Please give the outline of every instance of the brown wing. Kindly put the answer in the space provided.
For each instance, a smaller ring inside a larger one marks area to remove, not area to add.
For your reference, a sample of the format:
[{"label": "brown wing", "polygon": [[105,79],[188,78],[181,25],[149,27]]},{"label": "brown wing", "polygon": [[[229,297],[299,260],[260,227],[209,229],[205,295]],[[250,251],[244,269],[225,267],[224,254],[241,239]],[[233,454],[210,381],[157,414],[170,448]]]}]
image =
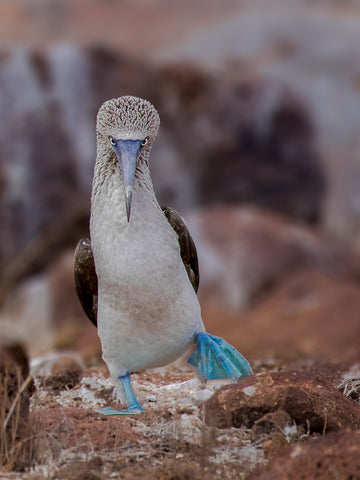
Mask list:
[{"label": "brown wing", "polygon": [[98,284],[93,255],[90,239],[84,238],[78,242],[75,252],[74,259],[74,271],[76,291],[80,302],[86,314],[92,323],[97,327],[97,314],[98,292]]},{"label": "brown wing", "polygon": [[161,207],[168,221],[177,234],[180,248],[181,257],[189,277],[191,283],[196,293],[197,293],[199,285],[199,274],[198,259],[195,244],[183,219],[174,209],[167,207]]}]

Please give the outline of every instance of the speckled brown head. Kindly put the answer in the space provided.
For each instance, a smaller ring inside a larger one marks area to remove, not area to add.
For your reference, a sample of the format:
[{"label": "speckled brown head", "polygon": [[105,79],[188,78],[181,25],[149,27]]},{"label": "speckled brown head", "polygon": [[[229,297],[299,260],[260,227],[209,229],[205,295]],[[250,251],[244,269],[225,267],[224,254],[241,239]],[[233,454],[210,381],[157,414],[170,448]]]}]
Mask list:
[{"label": "speckled brown head", "polygon": [[158,131],[160,123],[160,119],[156,110],[151,103],[146,100],[136,97],[128,96],[124,96],[116,99],[112,99],[104,103],[100,108],[97,117],[97,131],[98,157],[105,158],[113,158],[115,153],[119,163],[124,185],[127,216],[129,222],[133,187],[136,169],[139,161],[148,159],[152,144]]},{"label": "speckled brown head", "polygon": [[137,97],[129,96],[125,96],[114,99],[108,100],[100,107],[97,117],[97,136],[106,140],[111,136],[118,139],[127,140],[142,140],[146,137],[149,137],[149,142],[155,138],[160,125],[160,118],[154,106],[148,101]]}]

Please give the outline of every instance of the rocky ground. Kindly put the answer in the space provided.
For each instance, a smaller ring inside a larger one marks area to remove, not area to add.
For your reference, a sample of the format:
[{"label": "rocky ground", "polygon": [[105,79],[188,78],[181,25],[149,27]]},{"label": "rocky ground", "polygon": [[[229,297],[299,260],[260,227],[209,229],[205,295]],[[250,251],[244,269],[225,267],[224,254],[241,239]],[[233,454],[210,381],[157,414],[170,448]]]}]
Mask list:
[{"label": "rocky ground", "polygon": [[[136,479],[178,479],[223,478],[229,479],[262,478],[333,478],[359,478],[360,466],[357,451],[359,443],[360,412],[359,408],[359,367],[341,371],[333,366],[314,364],[310,367],[266,371],[258,368],[256,375],[232,384],[226,381],[212,381],[205,385],[188,368],[176,366],[161,370],[134,375],[134,386],[147,412],[138,416],[104,417],[95,410],[107,405],[119,408],[120,402],[103,364],[96,368],[81,368],[74,357],[57,356],[56,359],[42,359],[41,364],[34,367],[36,389],[31,398],[29,419],[17,446],[23,447],[9,455],[9,464],[16,472],[4,471],[0,478],[52,479],[103,479],[107,478]],[[21,418],[26,412],[23,407],[19,413]]]}]

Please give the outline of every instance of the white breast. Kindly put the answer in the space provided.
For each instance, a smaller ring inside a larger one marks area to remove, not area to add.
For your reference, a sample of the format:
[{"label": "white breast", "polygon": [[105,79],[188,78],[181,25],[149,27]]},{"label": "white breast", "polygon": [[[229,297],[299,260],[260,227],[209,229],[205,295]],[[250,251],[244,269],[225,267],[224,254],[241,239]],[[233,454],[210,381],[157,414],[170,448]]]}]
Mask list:
[{"label": "white breast", "polygon": [[98,302],[98,329],[103,351],[103,358],[107,363],[112,376],[117,377],[131,371],[167,364],[179,357],[185,350],[197,332],[203,330],[199,303],[189,280],[180,256],[178,241],[175,233],[157,204],[152,188],[142,188],[135,182],[130,223],[126,220],[124,196],[121,179],[113,174],[111,181],[115,183],[106,191],[111,191],[111,195],[93,195],[90,228],[92,246],[98,278],[99,297]]}]

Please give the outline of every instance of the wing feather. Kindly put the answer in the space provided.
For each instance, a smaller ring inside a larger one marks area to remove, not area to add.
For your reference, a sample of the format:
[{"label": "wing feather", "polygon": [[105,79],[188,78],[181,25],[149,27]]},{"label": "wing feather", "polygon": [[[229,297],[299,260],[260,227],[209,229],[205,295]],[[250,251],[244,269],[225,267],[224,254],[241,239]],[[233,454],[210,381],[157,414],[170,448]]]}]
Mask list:
[{"label": "wing feather", "polygon": [[177,234],[180,248],[181,257],[189,277],[191,283],[196,293],[197,293],[199,286],[199,272],[197,251],[193,240],[187,227],[185,222],[177,211],[169,207],[161,207],[168,221]]},{"label": "wing feather", "polygon": [[80,302],[86,314],[92,323],[97,327],[97,311],[98,289],[98,285],[93,254],[91,247],[90,239],[84,238],[78,242],[75,252],[74,259],[74,271],[76,291]]}]

